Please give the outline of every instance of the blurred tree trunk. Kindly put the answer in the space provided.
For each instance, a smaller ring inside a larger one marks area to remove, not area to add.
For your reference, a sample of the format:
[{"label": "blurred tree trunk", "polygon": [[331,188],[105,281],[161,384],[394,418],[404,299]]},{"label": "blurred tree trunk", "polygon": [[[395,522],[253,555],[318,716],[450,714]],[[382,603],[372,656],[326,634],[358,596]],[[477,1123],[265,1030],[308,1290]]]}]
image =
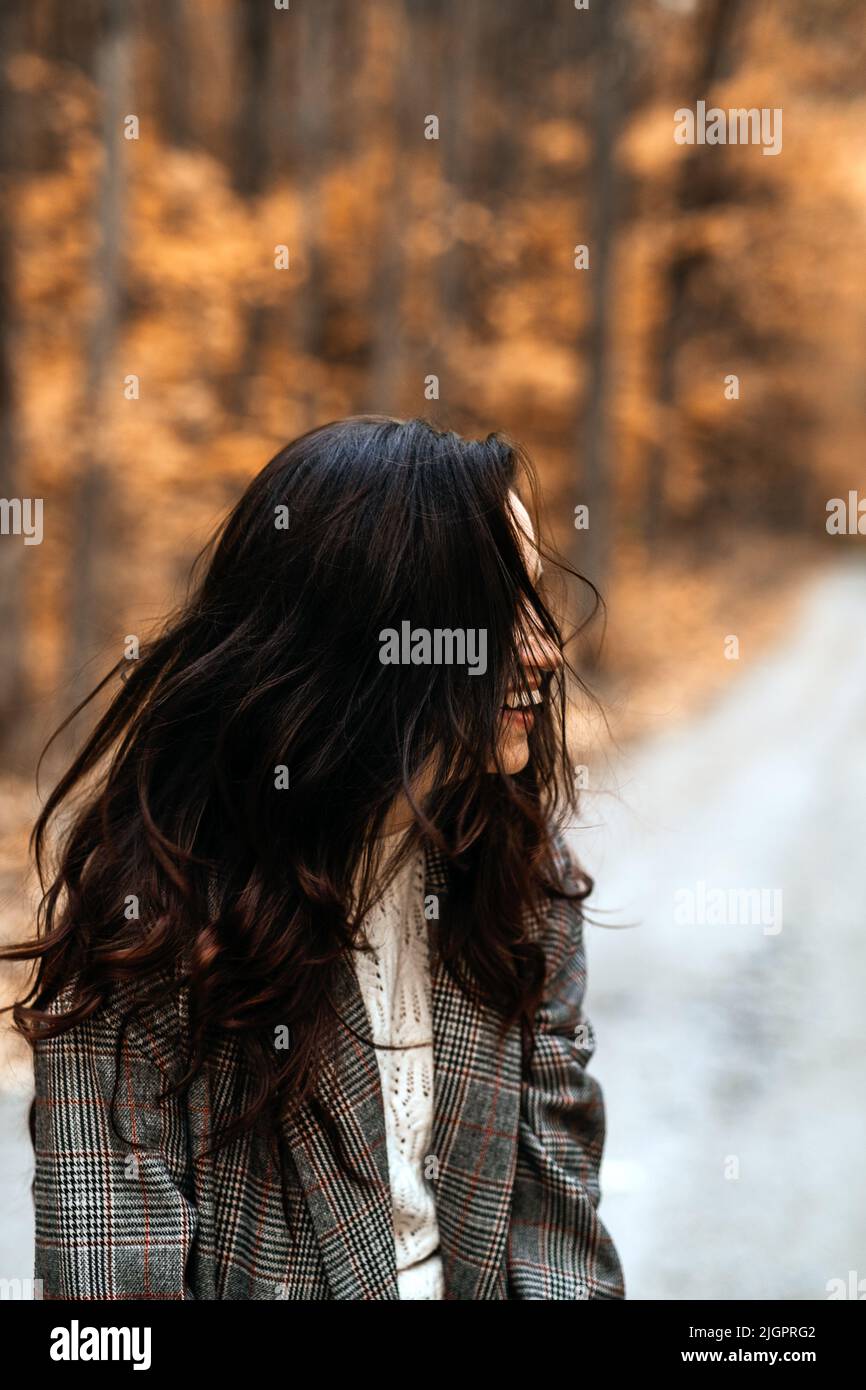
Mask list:
[{"label": "blurred tree trunk", "polygon": [[440,331],[436,338],[442,346],[447,364],[450,340],[465,310],[466,272],[465,252],[461,242],[461,204],[466,195],[471,173],[470,153],[474,146],[472,123],[473,99],[478,68],[478,46],[481,28],[481,6],[460,0],[447,0],[444,23],[445,40],[451,51],[447,63],[440,135],[442,150],[443,198],[447,241],[440,261],[439,276],[439,299]]},{"label": "blurred tree trunk", "polygon": [[159,0],[155,13],[157,39],[162,57],[158,67],[159,76],[157,98],[159,105],[160,125],[164,141],[174,146],[184,147],[192,144],[193,132],[190,99],[191,86],[189,69],[190,25],[187,10],[188,0]]},{"label": "blurred tree trunk", "polygon": [[[240,8],[240,46],[239,79],[243,97],[235,134],[233,178],[236,191],[246,198],[258,197],[265,189],[271,172],[271,112],[269,104],[270,44],[273,37],[269,22],[276,11],[257,0],[242,0]],[[228,408],[236,414],[250,411],[251,389],[267,333],[268,315],[266,305],[254,299],[244,310],[243,348],[228,393]]]},{"label": "blurred tree trunk", "polygon": [[[13,298],[14,264],[13,209],[15,205],[14,182],[18,162],[15,154],[20,134],[16,99],[10,83],[9,65],[20,46],[21,4],[7,2],[0,11],[0,498],[20,498],[22,493],[18,433],[18,405],[14,371],[15,358],[16,308]],[[23,537],[10,535],[0,537],[0,751],[7,762],[19,747],[26,690],[24,647],[24,566],[29,547],[25,547]]]},{"label": "blurred tree trunk", "polygon": [[580,449],[582,460],[582,501],[589,509],[589,529],[575,531],[575,566],[601,589],[608,575],[612,523],[609,407],[612,327],[611,272],[616,233],[617,181],[615,146],[622,115],[622,84],[620,78],[618,21],[619,0],[606,0],[589,12],[593,33],[593,80],[592,125],[594,140],[588,203],[592,210],[589,268],[588,272],[591,301],[590,325],[586,339],[587,382],[586,401],[580,433]]},{"label": "blurred tree trunk", "polygon": [[269,66],[270,17],[275,13],[272,6],[261,5],[260,0],[241,0],[239,15],[239,44],[240,48],[239,81],[241,90],[240,111],[237,123],[233,175],[235,187],[240,194],[247,197],[258,195],[265,186],[269,171],[269,113],[267,101]]},{"label": "blurred tree trunk", "polygon": [[[423,114],[415,111],[412,101],[416,71],[413,60],[415,24],[421,20],[417,4],[392,0],[388,17],[393,32],[396,51],[390,90],[382,93],[380,119],[387,127],[381,142],[390,150],[388,183],[381,200],[376,269],[371,286],[372,350],[368,410],[397,415],[401,410],[400,392],[407,342],[404,330],[401,299],[404,280],[404,230],[411,216],[409,183],[412,157],[424,145]],[[423,414],[420,399],[415,413]]]},{"label": "blurred tree trunk", "polygon": [[[683,245],[675,250],[666,270],[663,298],[666,310],[655,353],[659,366],[656,392],[657,426],[648,454],[643,512],[645,538],[651,549],[657,545],[664,523],[666,461],[670,444],[666,427],[672,416],[675,404],[677,355],[682,343],[693,274],[704,262],[685,241]],[[733,33],[740,14],[740,0],[707,0],[698,12],[697,31],[702,38],[691,103],[693,109],[699,99],[711,101],[711,87],[725,70],[731,51]],[[685,222],[689,213],[711,204],[719,195],[719,181],[723,176],[723,165],[716,147],[693,145],[682,158],[674,195],[674,207]]]},{"label": "blurred tree trunk", "polygon": [[131,40],[128,5],[122,0],[105,0],[96,64],[101,106],[104,157],[98,199],[99,246],[92,266],[97,303],[89,331],[86,353],[83,417],[89,432],[74,501],[71,562],[70,663],[73,702],[76,706],[96,680],[89,679],[83,667],[92,656],[108,625],[107,585],[100,571],[100,560],[104,561],[111,528],[110,455],[110,419],[114,393],[122,390],[123,371],[115,361],[120,321],[123,193],[123,129]]},{"label": "blurred tree trunk", "polygon": [[[299,250],[305,266],[305,278],[296,295],[296,338],[300,351],[306,356],[316,358],[322,356],[325,323],[324,266],[321,230],[325,212],[322,189],[328,162],[332,88],[331,67],[336,16],[334,0],[317,0],[315,7],[308,6],[302,13],[296,116],[299,146],[298,172],[301,203]],[[307,428],[314,423],[316,405],[315,388],[305,390],[302,397],[302,412]]]}]

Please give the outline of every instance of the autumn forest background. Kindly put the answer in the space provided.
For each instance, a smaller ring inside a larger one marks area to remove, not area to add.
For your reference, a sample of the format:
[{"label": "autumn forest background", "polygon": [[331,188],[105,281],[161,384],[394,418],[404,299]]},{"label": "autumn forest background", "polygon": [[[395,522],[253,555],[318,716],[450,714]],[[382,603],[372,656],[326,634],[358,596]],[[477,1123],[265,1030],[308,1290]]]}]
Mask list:
[{"label": "autumn forest background", "polygon": [[[582,656],[607,712],[605,767],[689,730],[720,764],[685,744],[652,765],[649,819],[665,799],[695,808],[721,767],[760,765],[774,792],[749,835],[738,835],[754,786],[707,810],[706,842],[751,845],[800,792],[801,737],[834,687],[857,723],[829,760],[866,770],[860,707],[864,536],[827,534],[827,502],[864,487],[866,316],[862,266],[866,213],[866,25],[855,0],[589,0],[328,0],[32,0],[5,0],[0,34],[0,496],[44,498],[43,544],[0,536],[0,893],[5,937],[29,928],[33,892],[24,879],[37,754],[55,725],[120,656],[125,634],[145,632],[182,594],[192,557],[249,479],[289,438],[318,423],[361,410],[423,416],[470,435],[502,428],[526,446],[541,476],[546,523],[559,550],[603,591],[608,625],[593,627]],[[738,1214],[742,1231],[693,1296],[732,1296],[759,1266],[756,1296],[812,1297],[847,1252],[848,1208],[828,1222],[839,1241],[819,1259],[785,1214],[763,1231],[764,1186]],[[658,1263],[670,1240],[650,1167],[635,1176],[642,1135],[625,1129],[611,1148],[610,1202],[638,1289],[678,1298],[684,1271]],[[696,103],[783,111],[783,147],[770,157],[757,145],[677,145],[673,113]],[[721,998],[674,1037],[636,1035],[599,1070],[615,1114],[630,1113],[636,1051],[687,1048],[742,990],[742,961]],[[616,965],[598,949],[596,1026],[609,1039],[632,1007],[621,937]],[[795,1018],[815,947],[793,937],[778,1016]],[[786,841],[785,865],[818,854],[804,806]],[[861,1010],[833,982],[825,1002],[854,1036]],[[764,1033],[743,1053],[742,1078],[776,1064]],[[787,739],[769,770],[759,761],[796,689]],[[812,810],[839,814],[839,783],[812,784]],[[807,942],[833,917],[825,881],[808,917]],[[704,1245],[713,1243],[711,1187],[695,1198]],[[773,856],[752,867],[749,883],[788,881]],[[862,922],[860,885],[851,884],[837,922]],[[755,1225],[780,1258],[763,1265],[753,1246]],[[706,1119],[726,1135],[728,1091]],[[22,1055],[12,1039],[1,1054],[21,1076]],[[49,758],[43,780],[55,773],[74,733]],[[671,1131],[692,1143],[691,1124],[674,1114]],[[643,876],[650,895],[665,878],[657,864]],[[665,782],[673,767],[692,769],[693,782]],[[788,1114],[777,1118],[779,1145],[792,1139]],[[745,1026],[766,1014],[769,984]],[[770,1185],[783,1160],[771,1143]],[[859,781],[847,804],[863,812]],[[730,710],[725,727],[700,724]]]}]

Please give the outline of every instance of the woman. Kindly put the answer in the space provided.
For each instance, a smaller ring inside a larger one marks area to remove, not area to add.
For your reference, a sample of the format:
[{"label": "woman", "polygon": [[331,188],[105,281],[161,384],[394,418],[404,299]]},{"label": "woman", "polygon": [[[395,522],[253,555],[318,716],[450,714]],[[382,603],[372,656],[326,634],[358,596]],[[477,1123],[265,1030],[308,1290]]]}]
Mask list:
[{"label": "woman", "polygon": [[539,549],[516,487],[528,464],[499,436],[472,442],[420,422],[363,416],[324,426],[287,445],[252,482],[210,546],[192,596],[159,637],[105,680],[121,678],[105,714],[46,804],[33,836],[43,884],[47,829],[60,809],[68,813],[39,917],[39,941],[5,954],[39,961],[34,984],[14,1016],[35,1047],[36,1271],[46,1298],[263,1299],[622,1299],[620,1260],[597,1214],[604,1117],[600,1087],[585,1071],[595,1043],[581,1011],[585,980],[581,903],[590,889],[554,825],[570,808],[561,634],[541,595]]}]

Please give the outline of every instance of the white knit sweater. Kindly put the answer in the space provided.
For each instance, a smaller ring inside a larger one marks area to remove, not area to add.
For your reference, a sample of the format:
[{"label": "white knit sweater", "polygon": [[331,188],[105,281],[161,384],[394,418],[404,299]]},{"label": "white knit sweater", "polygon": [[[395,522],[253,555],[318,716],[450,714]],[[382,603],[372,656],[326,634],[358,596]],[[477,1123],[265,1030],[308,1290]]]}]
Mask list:
[{"label": "white knit sweater", "polygon": [[[355,968],[375,1042],[396,1044],[396,1050],[377,1049],[385,1118],[399,1296],[401,1300],[431,1300],[444,1298],[443,1273],[433,1187],[424,1172],[432,1165],[433,1050],[427,924],[423,911],[424,857],[422,849],[401,869],[369,912],[363,927],[373,951],[354,951]],[[390,836],[385,839],[390,848],[396,840]]]}]

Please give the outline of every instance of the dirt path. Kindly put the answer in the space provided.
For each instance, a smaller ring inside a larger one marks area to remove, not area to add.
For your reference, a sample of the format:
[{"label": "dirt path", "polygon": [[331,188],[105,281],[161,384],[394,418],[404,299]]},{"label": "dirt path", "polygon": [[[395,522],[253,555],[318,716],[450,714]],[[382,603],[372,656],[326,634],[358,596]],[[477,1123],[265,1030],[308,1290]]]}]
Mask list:
[{"label": "dirt path", "polygon": [[[866,1185],[863,1181],[866,1081],[866,889],[863,876],[866,859],[866,570],[851,567],[824,576],[808,590],[793,628],[710,713],[641,748],[617,769],[618,795],[588,793],[584,813],[604,826],[578,832],[574,841],[598,884],[591,903],[610,924],[639,923],[631,930],[588,929],[588,1011],[599,1039],[593,1069],[603,1085],[609,1115],[602,1212],[624,1258],[630,1297],[826,1299],[828,1280],[866,1277]],[[713,890],[753,890],[749,898],[711,897]]]}]

